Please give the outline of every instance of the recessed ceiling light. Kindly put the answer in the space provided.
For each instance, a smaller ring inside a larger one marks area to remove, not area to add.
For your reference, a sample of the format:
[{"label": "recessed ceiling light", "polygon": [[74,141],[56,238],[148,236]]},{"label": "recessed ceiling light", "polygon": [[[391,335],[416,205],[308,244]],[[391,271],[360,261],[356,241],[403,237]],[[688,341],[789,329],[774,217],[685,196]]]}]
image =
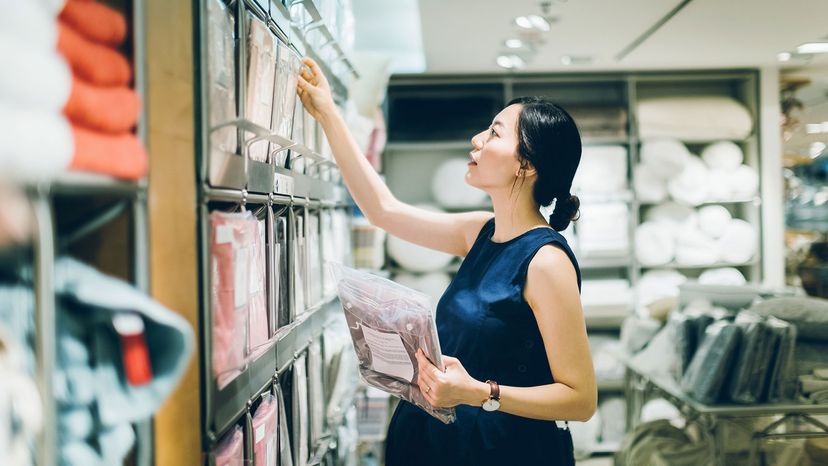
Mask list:
[{"label": "recessed ceiling light", "polygon": [[516,25],[522,28],[527,29],[532,29],[533,25],[529,18],[525,16],[517,16],[514,21]]},{"label": "recessed ceiling light", "polygon": [[572,58],[569,56],[567,55],[563,55],[560,60],[563,65],[571,65],[572,63]]},{"label": "recessed ceiling light", "polygon": [[510,57],[503,55],[501,55],[496,58],[496,61],[497,65],[507,69],[511,69],[515,67],[514,66]]},{"label": "recessed ceiling light", "polygon": [[527,17],[534,28],[539,30],[543,32],[547,32],[550,31],[551,27],[550,23],[545,18],[538,15],[531,15]]},{"label": "recessed ceiling light", "polygon": [[813,42],[809,43],[805,43],[797,47],[797,53],[804,54],[811,54],[828,53],[828,42]]},{"label": "recessed ceiling light", "polygon": [[817,141],[810,144],[809,153],[812,158],[815,158],[822,154],[827,147],[825,143]]},{"label": "recessed ceiling light", "polygon": [[507,47],[513,49],[521,48],[523,46],[523,42],[521,40],[517,39],[509,39],[505,41],[506,48]]},{"label": "recessed ceiling light", "polygon": [[792,56],[792,54],[788,52],[782,52],[777,55],[778,61],[784,62],[790,60]]},{"label": "recessed ceiling light", "polygon": [[512,64],[514,68],[525,68],[526,64],[525,60],[521,57],[513,54],[508,57],[511,61]]}]

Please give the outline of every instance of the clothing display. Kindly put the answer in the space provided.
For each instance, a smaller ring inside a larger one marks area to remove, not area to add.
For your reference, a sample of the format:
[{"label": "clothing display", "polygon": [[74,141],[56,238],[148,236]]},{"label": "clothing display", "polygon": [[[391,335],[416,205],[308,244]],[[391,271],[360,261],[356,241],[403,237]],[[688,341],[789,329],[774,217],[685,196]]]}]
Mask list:
[{"label": "clothing display", "polygon": [[620,193],[627,189],[627,149],[622,146],[585,146],[582,151],[581,160],[573,182],[573,189],[579,193]]},{"label": "clothing display", "polygon": [[[573,254],[562,236],[551,228],[532,229],[506,242],[499,243],[492,240],[495,225],[492,219],[484,225],[437,308],[436,323],[443,354],[458,358],[471,376],[478,380],[495,380],[501,385],[526,387],[554,383],[545,349],[533,312],[522,298],[528,266],[537,251],[544,246],[560,247],[572,261],[580,285],[580,270]],[[477,406],[459,405],[455,407],[456,422],[444,424],[408,401],[401,401],[395,411],[389,426],[385,447],[386,464],[423,464],[440,465],[473,464],[485,466],[499,464],[573,464],[573,445],[569,431],[558,428],[555,422],[518,417],[501,411],[486,412]]]},{"label": "clothing display", "polygon": [[767,386],[768,374],[774,356],[777,352],[777,347],[779,340],[779,335],[773,332],[769,327],[765,325],[762,318],[755,314],[747,312],[740,312],[734,323],[741,328],[741,343],[726,389],[727,396],[730,400],[738,403],[751,404],[764,400],[766,396],[765,391]]},{"label": "clothing display", "polygon": [[[248,35],[246,44],[248,55],[246,109],[246,118],[255,123],[266,128],[270,127],[272,115],[274,95],[274,84],[277,52],[276,43],[276,38],[264,23],[249,12],[247,20]],[[249,146],[249,155],[251,159],[264,162],[268,160],[268,149],[269,143],[265,141],[258,141]]]},{"label": "clothing display", "polygon": [[468,168],[469,158],[453,158],[439,164],[434,173],[431,184],[431,193],[438,204],[444,208],[473,208],[481,206],[487,202],[488,195],[483,191],[468,184],[465,179]]},{"label": "clothing display", "polygon": [[[236,86],[234,42],[235,36],[235,20],[233,14],[224,4],[221,0],[208,0],[206,4],[208,17],[207,22],[207,48],[208,52],[207,71],[208,80],[211,84],[208,91],[209,126],[213,127],[236,119]],[[227,153],[237,153],[237,131],[235,127],[227,127],[210,132],[210,142],[212,149]]]},{"label": "clothing display", "polygon": [[710,96],[685,96],[679,97],[641,98],[638,102],[637,107],[639,134],[642,138],[671,137],[686,140],[697,140],[714,141],[724,139],[744,139],[753,131],[753,119],[750,112],[743,104],[730,97]]},{"label": "clothing display", "polygon": [[[306,119],[304,115],[306,112],[300,99],[297,94],[295,97],[294,110],[292,124],[292,136],[291,138],[295,143],[304,144],[305,138],[305,126]],[[298,173],[305,173],[306,161],[304,157],[298,157],[302,154],[298,154],[291,150],[290,162],[289,166],[292,171]]]},{"label": "clothing display", "polygon": [[820,342],[828,341],[828,302],[823,299],[807,297],[778,297],[757,302],[751,306],[749,310],[764,317],[775,317],[795,326],[798,332],[797,338]]},{"label": "clothing display", "polygon": [[278,462],[278,409],[277,402],[273,395],[267,394],[263,396],[261,404],[257,407],[252,420],[253,442],[253,464],[256,466],[277,466]]},{"label": "clothing display", "polygon": [[425,398],[416,382],[419,369],[416,356],[417,349],[422,349],[431,362],[443,371],[442,354],[433,315],[433,305],[426,295],[375,275],[344,267],[338,266],[336,270],[340,298],[359,361],[361,375],[364,381],[370,385],[413,403],[444,423],[454,422],[454,409],[433,408]]},{"label": "clothing display", "polygon": [[212,345],[213,352],[212,359],[213,374],[221,388],[231,381],[245,365],[247,352],[250,284],[249,280],[251,256],[251,245],[255,243],[256,230],[249,227],[252,217],[249,212],[235,214],[215,211],[210,214],[211,228],[211,282],[212,320],[213,324]]},{"label": "clothing display", "polygon": [[704,339],[700,341],[698,348],[695,353],[683,376],[681,383],[682,389],[691,396],[699,401],[708,404],[716,403],[720,398],[727,378],[733,366],[742,337],[742,332],[738,326],[724,322],[710,324],[705,331]]},{"label": "clothing display", "polygon": [[245,466],[244,453],[244,441],[243,432],[240,426],[234,426],[218,443],[212,453],[215,466]]}]

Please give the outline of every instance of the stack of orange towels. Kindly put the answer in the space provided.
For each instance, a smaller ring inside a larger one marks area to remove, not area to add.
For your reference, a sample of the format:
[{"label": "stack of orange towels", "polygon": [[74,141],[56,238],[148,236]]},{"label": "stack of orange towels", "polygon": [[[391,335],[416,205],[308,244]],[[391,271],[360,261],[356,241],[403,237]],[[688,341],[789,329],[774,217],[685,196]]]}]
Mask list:
[{"label": "stack of orange towels", "polygon": [[137,180],[145,176],[147,171],[147,155],[141,142],[133,132],[140,114],[140,98],[130,86],[132,81],[131,63],[116,49],[125,42],[127,34],[127,22],[121,13],[107,6],[91,0],[67,0],[58,18],[58,51],[66,60],[72,72],[71,93],[62,111],[70,123],[75,145],[73,158],[70,166],[71,170],[101,173],[128,180]]}]

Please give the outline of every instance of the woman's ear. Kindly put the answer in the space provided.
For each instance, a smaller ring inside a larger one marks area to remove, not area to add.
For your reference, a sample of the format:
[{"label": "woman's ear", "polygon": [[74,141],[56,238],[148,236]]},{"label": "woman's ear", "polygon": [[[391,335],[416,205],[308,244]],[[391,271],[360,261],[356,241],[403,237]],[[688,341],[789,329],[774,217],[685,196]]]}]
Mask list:
[{"label": "woman's ear", "polygon": [[517,178],[524,177],[528,178],[534,176],[537,172],[533,165],[529,162],[523,162],[517,172],[516,175]]}]

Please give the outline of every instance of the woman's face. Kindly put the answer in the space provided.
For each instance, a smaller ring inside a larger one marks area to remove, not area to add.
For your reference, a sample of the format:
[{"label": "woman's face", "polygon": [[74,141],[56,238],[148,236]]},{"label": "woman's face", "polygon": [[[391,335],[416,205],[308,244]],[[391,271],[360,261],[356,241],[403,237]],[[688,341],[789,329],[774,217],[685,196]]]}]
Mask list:
[{"label": "woman's face", "polygon": [[513,186],[516,174],[520,168],[520,163],[517,153],[518,140],[517,135],[517,126],[521,105],[515,104],[504,108],[494,119],[491,126],[472,138],[473,149],[470,153],[470,161],[465,179],[468,184],[489,193],[502,188],[508,189]]}]

